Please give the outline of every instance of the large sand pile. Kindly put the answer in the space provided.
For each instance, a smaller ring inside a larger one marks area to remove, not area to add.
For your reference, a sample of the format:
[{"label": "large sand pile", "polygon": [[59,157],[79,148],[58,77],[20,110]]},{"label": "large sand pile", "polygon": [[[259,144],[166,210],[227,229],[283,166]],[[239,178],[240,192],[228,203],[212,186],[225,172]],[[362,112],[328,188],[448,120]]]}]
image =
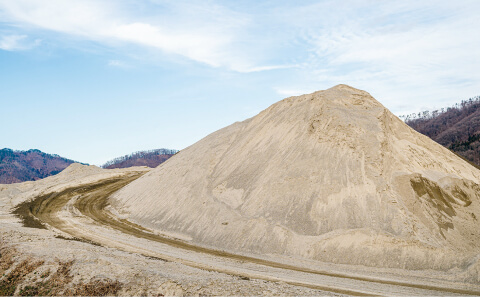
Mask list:
[{"label": "large sand pile", "polygon": [[426,268],[445,269],[458,268],[473,270],[480,269],[474,257],[480,253],[480,186],[480,171],[430,139],[412,130],[366,92],[343,84],[327,90],[282,100],[250,119],[224,128],[204,138],[121,190],[112,197],[112,205],[129,219],[147,227],[202,245],[239,252],[260,254],[271,253],[332,262],[417,269]]}]

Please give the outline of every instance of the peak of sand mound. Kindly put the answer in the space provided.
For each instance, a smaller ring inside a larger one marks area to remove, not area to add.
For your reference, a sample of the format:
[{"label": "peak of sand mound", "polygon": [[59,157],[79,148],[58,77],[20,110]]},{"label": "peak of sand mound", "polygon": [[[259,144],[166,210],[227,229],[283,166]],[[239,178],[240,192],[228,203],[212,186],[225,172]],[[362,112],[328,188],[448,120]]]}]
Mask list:
[{"label": "peak of sand mound", "polygon": [[192,238],[192,242],[217,248],[257,254],[270,253],[334,262],[408,268],[450,268],[468,265],[468,259],[479,252],[480,233],[479,218],[480,172],[445,148],[411,129],[384,107],[367,92],[344,85],[339,85],[327,90],[285,99],[271,106],[255,117],[219,130],[184,150],[163,164],[121,190],[112,197],[112,205],[132,220],[149,228],[180,235],[184,238]]}]

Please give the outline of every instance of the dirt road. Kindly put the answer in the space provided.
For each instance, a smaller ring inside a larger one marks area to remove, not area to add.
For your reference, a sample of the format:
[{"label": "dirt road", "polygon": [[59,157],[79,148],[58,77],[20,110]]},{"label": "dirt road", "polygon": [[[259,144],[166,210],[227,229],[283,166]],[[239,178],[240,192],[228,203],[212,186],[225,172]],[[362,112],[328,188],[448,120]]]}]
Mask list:
[{"label": "dirt road", "polygon": [[131,173],[122,177],[103,180],[86,186],[70,188],[60,192],[38,197],[32,201],[19,205],[15,212],[27,227],[44,228],[48,225],[67,233],[76,238],[92,243],[180,263],[202,269],[235,275],[245,278],[254,278],[272,281],[281,281],[289,284],[349,295],[402,295],[480,295],[480,288],[461,286],[457,284],[444,282],[439,285],[428,279],[410,280],[375,277],[343,272],[315,269],[316,265],[294,265],[245,255],[241,255],[191,244],[185,241],[160,235],[133,223],[116,217],[107,210],[109,196],[142,175],[138,173]]}]

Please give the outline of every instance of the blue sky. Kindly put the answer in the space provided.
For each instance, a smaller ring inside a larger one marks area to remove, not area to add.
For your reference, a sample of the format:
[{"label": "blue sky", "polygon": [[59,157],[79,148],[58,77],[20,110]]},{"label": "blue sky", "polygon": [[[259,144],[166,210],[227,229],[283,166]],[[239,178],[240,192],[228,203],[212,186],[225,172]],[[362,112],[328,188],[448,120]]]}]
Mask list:
[{"label": "blue sky", "polygon": [[182,1],[142,0],[108,1],[92,0],[0,0],[0,146],[15,149],[35,148],[84,162],[99,165],[112,158],[139,150],[162,148],[183,149],[219,128],[253,116],[270,105],[286,97],[320,90],[342,83],[366,90],[397,115],[446,106],[480,94],[480,1]]}]

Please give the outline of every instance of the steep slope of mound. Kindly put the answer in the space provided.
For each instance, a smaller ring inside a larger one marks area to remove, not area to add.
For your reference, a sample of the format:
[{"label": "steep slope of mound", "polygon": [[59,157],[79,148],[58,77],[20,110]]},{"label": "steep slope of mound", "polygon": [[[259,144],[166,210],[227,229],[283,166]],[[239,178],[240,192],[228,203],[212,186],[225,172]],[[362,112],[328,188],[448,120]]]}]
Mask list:
[{"label": "steep slope of mound", "polygon": [[120,157],[114,159],[105,163],[102,167],[106,169],[122,168],[126,168],[136,166],[146,166],[152,168],[156,167],[167,160],[174,155],[178,151],[167,149],[154,149],[156,150],[141,151]]},{"label": "steep slope of mound", "polygon": [[33,149],[26,151],[16,151],[5,148],[0,151],[0,184],[6,184],[37,180],[59,173],[75,161],[61,157],[57,155],[48,154],[35,149]]},{"label": "steep slope of mound", "polygon": [[285,99],[271,106],[253,118],[232,125],[211,134],[121,190],[112,197],[112,205],[129,219],[147,227],[185,238],[190,238],[192,242],[217,248],[257,254],[272,253],[333,262],[408,268],[437,268],[468,267],[470,258],[479,252],[480,235],[479,218],[480,172],[445,148],[408,127],[366,92],[342,84],[327,90]]}]

